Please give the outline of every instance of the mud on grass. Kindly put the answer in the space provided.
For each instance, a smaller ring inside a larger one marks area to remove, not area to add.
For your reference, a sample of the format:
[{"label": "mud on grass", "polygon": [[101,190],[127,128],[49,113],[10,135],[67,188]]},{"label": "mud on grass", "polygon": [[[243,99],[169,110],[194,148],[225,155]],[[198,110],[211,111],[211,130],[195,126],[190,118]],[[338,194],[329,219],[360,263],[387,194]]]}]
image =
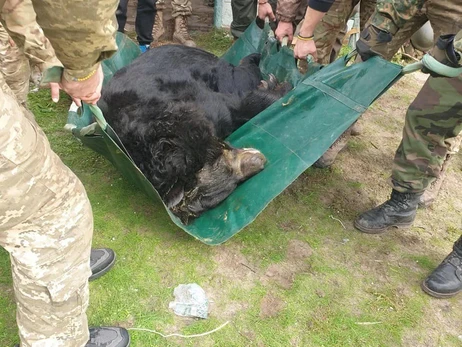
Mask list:
[{"label": "mud on grass", "polygon": [[[164,333],[197,334],[212,330],[228,320],[228,325],[215,333],[195,339],[167,338],[143,332],[131,332],[133,346],[381,346],[459,346],[462,333],[462,303],[460,299],[438,300],[430,298],[420,290],[419,284],[447,254],[460,232],[460,214],[462,207],[458,194],[462,180],[461,159],[456,156],[436,204],[428,210],[419,212],[414,226],[408,230],[395,230],[382,235],[364,235],[354,230],[352,222],[357,214],[385,200],[391,190],[386,183],[395,150],[400,140],[405,110],[423,82],[410,75],[400,81],[368,110],[360,120],[362,131],[339,156],[332,168],[321,170],[310,168],[266,208],[257,220],[224,244],[216,247],[207,246],[193,239],[173,224],[161,204],[154,204],[124,179],[107,161],[80,144],[63,130],[69,99],[63,95],[58,106],[49,102],[48,90],[31,95],[30,104],[56,151],[84,183],[93,207],[95,222],[93,247],[111,247],[117,252],[118,260],[113,270],[90,285],[91,297],[88,313],[90,325],[117,325],[152,329]],[[177,318],[168,308],[175,285],[193,282],[202,286],[211,300],[209,320]],[[8,254],[0,250],[0,346],[12,346],[17,341]]]}]

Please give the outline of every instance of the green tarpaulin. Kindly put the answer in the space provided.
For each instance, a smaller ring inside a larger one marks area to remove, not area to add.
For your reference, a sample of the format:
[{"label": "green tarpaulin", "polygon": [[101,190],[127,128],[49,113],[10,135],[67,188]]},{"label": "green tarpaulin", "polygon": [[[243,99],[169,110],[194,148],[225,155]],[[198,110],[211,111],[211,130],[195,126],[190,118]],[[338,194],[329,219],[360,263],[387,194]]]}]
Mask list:
[{"label": "green tarpaulin", "polygon": [[[227,140],[233,145],[239,147],[252,147],[261,151],[268,160],[264,170],[242,184],[223,202],[186,226],[166,208],[174,223],[191,235],[208,245],[216,245],[226,241],[254,220],[263,209],[304,171],[314,163],[347,128],[385,91],[401,76],[402,67],[377,57],[370,59],[366,62],[347,66],[348,57],[339,59],[326,67],[312,66],[304,77],[299,73],[291,50],[286,47],[279,48],[274,38],[269,35],[269,26],[262,31],[254,23],[238,41],[222,57],[235,65],[249,53],[262,52],[261,66],[264,74],[273,73],[280,80],[289,80],[296,86],[291,92],[237,130]],[[160,200],[156,191],[117,143],[117,137],[110,128],[98,135],[92,134],[94,129],[92,113],[85,105],[83,110],[70,110],[68,124],[73,129],[73,133],[86,145],[108,158],[127,179],[136,185],[153,199]],[[119,46],[117,55],[104,63],[106,80],[118,69],[127,64],[139,54],[138,46],[120,33],[117,38]]]}]

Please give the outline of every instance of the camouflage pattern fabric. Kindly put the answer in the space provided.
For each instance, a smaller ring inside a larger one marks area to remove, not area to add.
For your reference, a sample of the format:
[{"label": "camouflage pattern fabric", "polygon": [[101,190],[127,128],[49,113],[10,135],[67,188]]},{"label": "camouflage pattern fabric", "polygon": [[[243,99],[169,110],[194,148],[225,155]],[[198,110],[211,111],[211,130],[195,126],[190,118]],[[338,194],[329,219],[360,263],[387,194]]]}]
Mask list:
[{"label": "camouflage pattern fabric", "polygon": [[326,65],[335,60],[340,52],[347,22],[352,15],[354,7],[360,2],[360,28],[363,29],[365,24],[369,18],[374,12],[377,0],[362,0],[361,2],[358,0],[337,0],[323,18],[316,28],[314,34],[317,50],[317,57],[318,63]]},{"label": "camouflage pattern fabric", "polygon": [[[55,50],[58,60],[65,66],[64,77],[69,80],[86,77],[95,70],[100,61],[110,57],[117,49],[115,38],[115,33],[117,29],[117,23],[115,15],[118,1],[114,0],[70,1],[32,0],[33,8],[30,4],[30,0],[0,0],[0,8],[2,8],[2,17],[6,28],[15,41],[20,47],[24,47],[25,53],[40,58],[45,62],[52,60],[53,56],[48,50],[52,47],[44,41],[41,46],[37,40],[37,33],[33,29],[32,23],[35,23],[35,30],[42,30]],[[56,60],[49,65],[59,64]],[[42,50],[45,44],[46,49]]]},{"label": "camouflage pattern fabric", "polygon": [[[377,10],[371,17],[368,23],[372,24],[380,29],[394,33],[393,39],[387,46],[387,52],[383,58],[390,60],[398,50],[419,28],[429,20],[434,31],[435,41],[441,35],[458,33],[462,26],[462,3],[454,1],[440,1],[410,0],[406,1],[392,0],[380,0],[377,5]],[[462,42],[458,44],[462,46]]]},{"label": "camouflage pattern fabric", "polygon": [[292,22],[297,25],[299,21],[302,20],[305,14],[308,2],[300,0],[278,0],[275,12],[275,14],[277,21]]},{"label": "camouflage pattern fabric", "polygon": [[26,108],[20,105],[2,77],[0,76],[0,167],[0,245],[10,253],[13,283],[17,307],[17,321],[22,346],[29,347],[80,347],[85,345],[89,338],[87,320],[85,312],[88,304],[88,279],[91,273],[89,262],[93,225],[91,208],[83,186],[75,175],[66,167],[52,150],[44,134],[34,121]]},{"label": "camouflage pattern fabric", "polygon": [[[183,16],[190,16],[192,13],[192,4],[191,0],[171,0],[172,12],[172,17]],[[159,0],[156,2],[156,6],[159,11],[161,11],[165,9],[165,0]]]},{"label": "camouflage pattern fabric", "polygon": [[417,15],[426,15],[432,26],[436,38],[445,34],[455,34],[459,31],[462,24],[461,9],[462,5],[460,1],[446,1],[416,0],[380,0],[377,5],[377,10],[371,18],[371,23],[376,27],[394,34],[406,25]]},{"label": "camouflage pattern fabric", "polygon": [[[336,0],[317,26],[314,33],[314,37],[317,49],[317,59],[318,63],[326,65],[335,60],[339,53],[342,46],[342,41],[346,33],[345,31],[346,25],[353,12],[356,5],[360,3],[360,25],[362,29],[367,21],[374,11],[377,0],[365,0],[361,1],[357,0]],[[300,0],[277,0],[276,17],[278,21],[292,22],[295,26],[303,19],[307,6],[307,2]]]},{"label": "camouflage pattern fabric", "polygon": [[443,162],[460,140],[457,136],[462,130],[462,75],[457,78],[429,78],[407,111],[402,141],[395,155],[391,180],[392,187],[401,192],[423,192],[433,180],[439,176]]},{"label": "camouflage pattern fabric", "polygon": [[41,72],[52,66],[62,66],[56,57],[54,50],[42,30],[38,25],[36,21],[36,17],[31,0],[24,0],[15,3],[13,7],[9,1],[4,7],[1,14],[2,19],[6,24],[5,28],[10,34],[21,51],[29,60],[32,65],[37,65]]},{"label": "camouflage pattern fabric", "polygon": [[18,47],[10,45],[10,37],[1,23],[0,26],[0,71],[6,82],[14,93],[17,99],[21,103],[26,103],[29,86],[30,66],[28,60]]}]

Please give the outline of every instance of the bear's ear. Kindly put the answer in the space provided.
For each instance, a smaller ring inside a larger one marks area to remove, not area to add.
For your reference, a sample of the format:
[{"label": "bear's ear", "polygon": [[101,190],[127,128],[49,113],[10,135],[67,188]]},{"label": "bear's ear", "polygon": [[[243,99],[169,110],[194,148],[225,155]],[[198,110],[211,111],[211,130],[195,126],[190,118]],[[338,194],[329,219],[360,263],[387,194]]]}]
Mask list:
[{"label": "bear's ear", "polygon": [[172,188],[165,196],[164,200],[168,208],[171,208],[177,205],[183,200],[184,196],[184,187],[181,185],[176,185],[172,187]]}]

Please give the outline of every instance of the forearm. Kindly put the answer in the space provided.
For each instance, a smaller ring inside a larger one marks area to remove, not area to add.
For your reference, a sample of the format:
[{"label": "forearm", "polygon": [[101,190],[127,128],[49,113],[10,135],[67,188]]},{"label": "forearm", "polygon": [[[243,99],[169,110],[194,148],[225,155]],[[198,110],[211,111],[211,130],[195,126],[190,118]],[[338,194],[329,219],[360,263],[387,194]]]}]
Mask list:
[{"label": "forearm", "polygon": [[115,12],[118,4],[118,0],[75,0],[71,1],[65,0],[32,0],[37,17],[37,21],[54,48],[57,56],[65,68],[65,78],[71,80],[84,78],[97,69],[99,62],[111,56],[117,49],[115,38],[117,27]]},{"label": "forearm", "polygon": [[322,12],[314,9],[308,6],[303,23],[300,29],[300,35],[305,37],[309,37],[313,36],[315,28],[321,20],[325,14],[325,12]]}]

